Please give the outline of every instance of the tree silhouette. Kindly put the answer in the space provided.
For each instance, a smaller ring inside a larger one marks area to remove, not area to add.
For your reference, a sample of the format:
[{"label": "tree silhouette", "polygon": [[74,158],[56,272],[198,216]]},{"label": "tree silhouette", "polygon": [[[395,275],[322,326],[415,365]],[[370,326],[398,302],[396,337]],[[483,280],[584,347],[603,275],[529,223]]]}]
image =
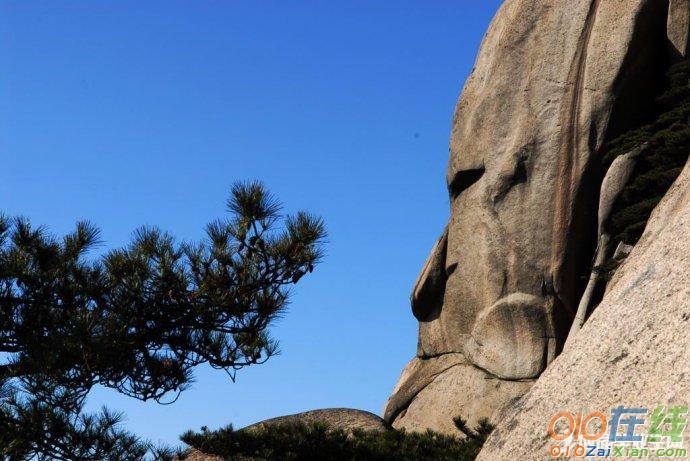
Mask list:
[{"label": "tree silhouette", "polygon": [[0,217],[0,420],[0,453],[7,459],[114,459],[140,459],[149,447],[135,437],[118,429],[119,416],[105,410],[99,415],[81,415],[85,397],[95,384],[105,386],[137,399],[171,403],[189,386],[195,366],[205,363],[227,372],[234,381],[236,371],[247,366],[262,363],[277,352],[277,343],[268,335],[269,324],[285,310],[292,287],[320,261],[325,231],[322,220],[303,212],[282,219],[279,204],[259,182],[235,184],[227,204],[231,219],[214,221],[207,226],[203,242],[178,244],[172,236],[155,228],[139,228],[129,245],[89,260],[85,254],[99,244],[99,229],[81,221],[73,232],[58,240],[42,227],[33,227],[27,219]]}]

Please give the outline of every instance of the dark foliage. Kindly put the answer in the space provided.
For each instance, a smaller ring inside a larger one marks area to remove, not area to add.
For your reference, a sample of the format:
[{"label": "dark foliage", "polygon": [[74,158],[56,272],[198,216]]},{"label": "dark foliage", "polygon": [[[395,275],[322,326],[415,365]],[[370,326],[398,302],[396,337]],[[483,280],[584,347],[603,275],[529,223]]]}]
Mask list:
[{"label": "dark foliage", "polygon": [[668,73],[668,90],[657,99],[661,110],[654,122],[623,134],[609,144],[605,158],[607,167],[617,157],[644,143],[648,143],[648,147],[640,157],[630,182],[624,189],[616,203],[608,225],[615,246],[619,242],[634,245],[640,237],[653,210],[678,176],[687,161],[690,150],[690,61],[683,61],[671,67]]},{"label": "dark foliage", "polygon": [[243,461],[288,460],[321,460],[344,461],[367,460],[379,461],[446,460],[462,461],[474,459],[493,427],[484,420],[474,432],[470,430],[465,439],[444,435],[431,431],[423,433],[409,433],[404,431],[394,430],[383,432],[357,430],[350,432],[339,429],[330,428],[322,424],[298,424],[270,425],[247,431],[236,431],[230,426],[212,432],[203,427],[201,433],[187,432],[180,438],[186,443],[204,453],[218,456],[230,460]]},{"label": "dark foliage", "polygon": [[0,459],[11,460],[54,460],[87,461],[99,460],[110,461],[140,461],[144,459],[169,460],[173,457],[169,450],[155,447],[120,428],[121,415],[112,413],[104,408],[99,414],[89,415],[81,413],[81,405],[64,408],[56,407],[31,396],[20,396],[16,395],[6,396],[2,406],[3,415],[0,419]]},{"label": "dark foliage", "polygon": [[85,396],[95,384],[109,387],[134,398],[170,403],[190,384],[194,367],[205,363],[227,372],[233,380],[237,369],[264,362],[277,352],[277,343],[268,336],[268,326],[286,309],[290,288],[319,261],[325,230],[321,220],[301,212],[280,222],[279,205],[260,183],[236,184],[227,205],[232,219],[208,224],[204,241],[194,244],[178,244],[170,235],[152,227],[136,231],[131,245],[88,260],[85,254],[99,244],[99,231],[89,223],[78,223],[74,231],[60,239],[20,218],[11,219],[0,216],[0,391],[0,458],[14,459],[141,459],[140,452],[149,448],[127,433],[117,430],[119,417],[106,412],[98,416],[80,415]]},{"label": "dark foliage", "polygon": [[469,428],[465,420],[462,417],[458,416],[453,418],[454,426],[460,431],[469,439],[474,441],[481,447],[495,427],[486,419],[481,419],[476,429],[474,430]]}]

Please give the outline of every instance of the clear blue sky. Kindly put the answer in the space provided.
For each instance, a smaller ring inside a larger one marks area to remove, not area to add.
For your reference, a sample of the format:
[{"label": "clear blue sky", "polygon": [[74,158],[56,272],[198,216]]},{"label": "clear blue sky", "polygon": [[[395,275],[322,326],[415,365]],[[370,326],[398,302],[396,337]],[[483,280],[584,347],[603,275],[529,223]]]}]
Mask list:
[{"label": "clear blue sky", "polygon": [[95,390],[88,399],[91,409],[104,405],[126,412],[128,429],[153,440],[174,443],[185,429],[234,423],[236,427],[274,416],[324,407],[351,407],[380,412],[405,363],[416,353],[416,323],[409,309],[409,293],[415,277],[449,215],[444,181],[450,124],[454,103],[472,66],[481,38],[500,0],[412,1],[56,1],[2,0],[0,10],[0,211],[24,215],[63,234],[80,218],[99,224],[108,247],[123,245],[138,225],[155,224],[185,240],[200,239],[205,222],[224,215],[224,202],[231,184],[238,179],[261,179],[285,204],[287,210],[304,209],[323,216],[329,231],[326,260],[297,287],[289,313],[271,331],[281,342],[282,354],[264,365],[241,371],[234,385],[223,372],[198,369],[195,386],[170,407],[138,402],[104,390]]}]

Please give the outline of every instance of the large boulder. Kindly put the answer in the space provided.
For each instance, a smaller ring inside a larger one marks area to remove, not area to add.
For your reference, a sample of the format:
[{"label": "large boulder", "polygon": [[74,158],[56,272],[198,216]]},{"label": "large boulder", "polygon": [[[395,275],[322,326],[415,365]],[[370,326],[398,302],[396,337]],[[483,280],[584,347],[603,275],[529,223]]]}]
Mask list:
[{"label": "large boulder", "polygon": [[[603,174],[601,152],[605,141],[629,128],[652,103],[671,51],[666,28],[671,27],[681,44],[683,15],[675,9],[671,19],[667,2],[658,0],[506,0],[492,21],[456,108],[452,128],[447,179],[451,200],[451,216],[445,233],[434,248],[412,293],[412,307],[419,324],[417,355],[401,378],[383,413],[394,427],[454,431],[450,418],[457,415],[474,422],[479,414],[497,421],[504,405],[523,393],[561,349],[589,276],[597,238],[597,203]],[[436,357],[458,353],[458,365],[439,371]],[[482,373],[499,385],[487,386],[486,380],[475,378]]]},{"label": "large boulder", "polygon": [[[490,461],[508,459],[535,460],[547,458],[551,441],[547,435],[547,425],[556,412],[567,411],[572,413],[600,411],[605,413],[620,405],[653,409],[660,405],[687,405],[690,401],[690,347],[688,343],[690,328],[690,206],[690,164],[688,164],[669,192],[653,213],[641,238],[609,284],[604,298],[580,332],[543,374],[531,390],[511,408],[485,444],[478,460]],[[685,447],[690,449],[686,434]]]}]

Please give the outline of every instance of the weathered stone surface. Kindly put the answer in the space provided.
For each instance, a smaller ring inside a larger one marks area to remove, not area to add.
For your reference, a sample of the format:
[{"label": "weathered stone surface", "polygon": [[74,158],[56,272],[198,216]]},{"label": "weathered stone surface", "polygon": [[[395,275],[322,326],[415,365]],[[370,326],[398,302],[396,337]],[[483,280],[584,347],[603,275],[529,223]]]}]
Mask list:
[{"label": "weathered stone surface", "polygon": [[315,410],[289,415],[277,417],[262,421],[243,428],[242,430],[253,430],[264,426],[282,424],[280,425],[323,423],[333,428],[343,429],[349,431],[356,429],[371,431],[382,431],[389,430],[390,426],[380,417],[372,413],[362,410],[343,408],[316,409]]},{"label": "weathered stone surface", "polygon": [[416,358],[409,362],[403,371],[396,387],[393,391],[387,402],[384,412],[384,419],[387,421],[392,421],[396,419],[400,412],[405,410],[412,400],[427,386],[442,373],[455,366],[461,364],[468,364],[463,354],[455,353],[448,353],[436,357],[422,358]]},{"label": "weathered stone surface", "polygon": [[667,27],[669,40],[675,51],[679,57],[687,57],[689,49],[690,19],[690,0],[669,0],[669,7],[668,20]]},{"label": "weathered stone surface", "polygon": [[[435,295],[427,290],[423,299],[435,300],[425,307],[413,293],[413,309],[419,320],[418,357],[433,357],[451,353],[462,354],[468,362],[505,378],[538,376],[564,341],[590,271],[596,245],[597,207],[601,177],[599,153],[606,138],[627,128],[631,112],[653,99],[657,74],[668,48],[666,3],[655,0],[507,0],[497,13],[483,41],[477,60],[457,105],[452,128],[447,180],[452,200],[444,262],[439,262],[441,251],[434,250],[420,279],[434,282],[421,285],[439,290]],[[515,396],[512,386],[502,398],[479,392],[480,380],[469,380],[456,391],[446,388],[445,406],[472,422],[475,413],[490,414],[493,402]],[[408,427],[441,429],[452,426],[449,415],[430,417],[422,401],[434,401],[431,392],[424,387],[408,406],[385,409],[391,423]],[[533,318],[536,308],[513,314],[504,309],[511,305],[524,310],[524,303],[510,304],[516,293],[531,297],[534,306],[549,306],[547,320]],[[405,381],[432,374],[419,369],[434,366],[425,359],[413,366],[417,372],[403,375],[397,389],[416,389],[420,384],[407,386]],[[443,378],[450,386],[461,367],[457,366],[435,378],[436,389]],[[526,326],[510,330],[508,319],[519,319]],[[545,340],[544,324],[553,326]],[[428,277],[430,263],[438,276]],[[392,398],[388,405],[399,405],[400,399]],[[493,392],[505,392],[500,386]]]},{"label": "weathered stone surface", "polygon": [[553,415],[560,411],[601,411],[607,413],[614,406],[654,408],[658,405],[687,405],[690,400],[690,348],[687,341],[690,328],[690,213],[690,163],[653,213],[641,238],[609,284],[605,297],[574,340],[548,368],[529,392],[509,410],[480,453],[479,460],[491,461],[505,459],[539,460],[548,457],[549,440],[546,434],[546,426]]},{"label": "weathered stone surface", "polygon": [[[184,455],[184,461],[224,461],[223,458],[203,453],[195,449],[189,449]],[[179,458],[175,458],[176,461],[179,461]]]},{"label": "weathered stone surface", "polygon": [[552,306],[544,305],[543,298],[522,293],[514,293],[503,298],[489,308],[479,314],[469,340],[466,345],[466,354],[471,363],[485,370],[496,377],[509,380],[535,378],[541,373],[545,364],[552,360],[555,355],[555,346],[551,312]]},{"label": "weathered stone surface", "polygon": [[414,397],[406,407],[395,419],[393,426],[398,429],[404,428],[409,431],[425,431],[428,427],[444,433],[462,436],[452,421],[455,416],[467,416],[467,421],[471,427],[475,427],[480,419],[485,418],[498,421],[502,412],[533,385],[533,380],[519,381],[509,381],[498,379],[471,365],[465,364],[457,364],[440,373],[421,390]]},{"label": "weathered stone surface", "polygon": [[606,222],[610,216],[615,202],[624,188],[628,183],[636,165],[638,156],[647,148],[646,144],[618,157],[613,161],[606,174],[602,182],[598,210],[598,233],[600,237],[604,231],[604,227]]}]

